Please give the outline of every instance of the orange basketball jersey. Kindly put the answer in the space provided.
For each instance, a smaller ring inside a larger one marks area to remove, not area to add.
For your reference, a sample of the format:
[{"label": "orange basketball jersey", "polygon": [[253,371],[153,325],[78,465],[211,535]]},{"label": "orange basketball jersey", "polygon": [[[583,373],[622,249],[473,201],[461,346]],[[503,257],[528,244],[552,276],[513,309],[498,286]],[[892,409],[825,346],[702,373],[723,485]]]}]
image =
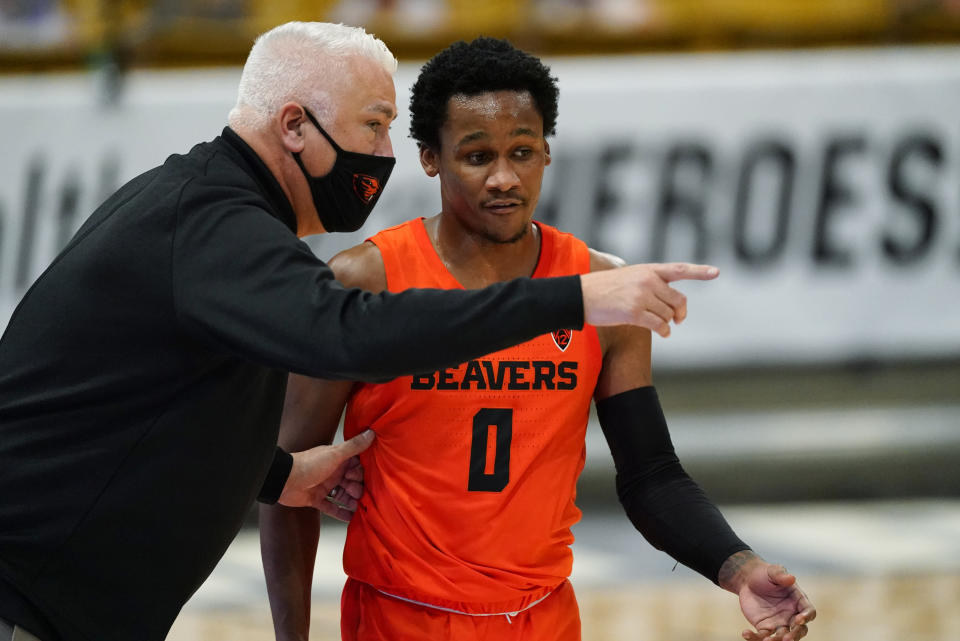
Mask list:
[{"label": "orange basketball jersey", "polygon": [[[405,376],[384,384],[359,384],[352,393],[345,418],[345,437],[350,437],[370,426],[378,437],[362,456],[366,491],[349,526],[344,556],[346,574],[390,595],[453,610],[479,614],[520,611],[546,596],[570,574],[572,563],[570,526],[581,517],[574,504],[575,485],[585,460],[585,433],[591,400],[601,366],[601,351],[595,327],[587,326],[581,331],[559,331],[454,367],[416,376]],[[379,232],[371,239],[383,255],[388,289],[393,292],[415,287],[461,288],[432,246],[421,218]],[[535,278],[588,272],[590,260],[586,245],[572,236],[538,222],[542,240]]]}]

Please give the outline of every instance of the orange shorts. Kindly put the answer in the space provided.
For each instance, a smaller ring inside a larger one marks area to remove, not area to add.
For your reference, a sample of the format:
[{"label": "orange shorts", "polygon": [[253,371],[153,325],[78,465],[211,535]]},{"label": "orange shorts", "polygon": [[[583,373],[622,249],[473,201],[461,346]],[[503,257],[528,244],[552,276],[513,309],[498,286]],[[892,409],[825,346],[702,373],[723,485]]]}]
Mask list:
[{"label": "orange shorts", "polygon": [[508,618],[504,615],[474,616],[441,610],[404,601],[384,594],[367,584],[348,578],[341,598],[341,641],[444,641],[581,641],[581,624],[575,594],[569,581],[565,581],[546,598],[532,607]]}]

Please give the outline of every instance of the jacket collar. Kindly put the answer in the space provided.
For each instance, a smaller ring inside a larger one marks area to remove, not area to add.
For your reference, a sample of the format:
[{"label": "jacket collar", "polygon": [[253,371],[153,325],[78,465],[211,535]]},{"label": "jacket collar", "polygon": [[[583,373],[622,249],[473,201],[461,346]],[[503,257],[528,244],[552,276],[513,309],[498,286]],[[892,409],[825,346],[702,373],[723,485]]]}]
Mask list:
[{"label": "jacket collar", "polygon": [[258,183],[263,190],[263,194],[272,208],[272,213],[296,234],[297,224],[295,212],[276,178],[263,161],[249,145],[234,131],[229,127],[225,127],[220,137],[241,157],[248,174]]}]

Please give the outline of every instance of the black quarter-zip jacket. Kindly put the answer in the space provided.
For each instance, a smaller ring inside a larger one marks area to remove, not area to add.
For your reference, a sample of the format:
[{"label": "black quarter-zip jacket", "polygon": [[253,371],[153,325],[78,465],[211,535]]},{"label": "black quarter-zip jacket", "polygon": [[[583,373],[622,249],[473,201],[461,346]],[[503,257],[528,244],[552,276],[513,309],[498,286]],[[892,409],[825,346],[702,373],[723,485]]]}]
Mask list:
[{"label": "black quarter-zip jacket", "polygon": [[272,463],[288,370],[317,377],[378,380],[450,366],[560,328],[580,328],[584,320],[579,278],[520,279],[475,291],[416,290],[399,294],[372,294],[340,286],[329,269],[295,236],[295,213],[269,169],[238,135],[227,127],[221,136],[131,180],[98,208],[20,302],[0,342],[0,614],[51,641],[150,641],[163,639],[182,606],[208,576],[239,529]]}]

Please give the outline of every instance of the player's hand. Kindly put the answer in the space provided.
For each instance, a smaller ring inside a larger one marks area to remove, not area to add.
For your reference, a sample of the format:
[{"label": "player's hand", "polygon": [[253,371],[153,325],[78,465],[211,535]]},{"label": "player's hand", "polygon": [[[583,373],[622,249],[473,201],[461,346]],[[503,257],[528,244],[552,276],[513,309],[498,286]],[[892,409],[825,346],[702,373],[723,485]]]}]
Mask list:
[{"label": "player's hand", "polygon": [[681,323],[687,316],[687,299],[682,293],[671,287],[669,283],[679,280],[711,280],[717,277],[719,270],[713,266],[684,263],[630,265],[615,269],[603,270],[581,275],[585,321],[596,326],[605,326],[626,324],[644,327],[665,337],[670,336],[670,322]]},{"label": "player's hand", "polygon": [[363,492],[363,469],[356,456],[370,446],[376,436],[372,430],[367,430],[340,444],[318,446],[305,451],[293,453],[293,467],[277,502],[288,507],[313,507],[339,520],[349,521],[357,507],[357,503]]},{"label": "player's hand", "polygon": [[816,617],[816,610],[802,590],[797,586],[795,577],[782,566],[767,563],[754,555],[750,562],[744,564],[741,569],[741,583],[738,592],[741,608],[745,617],[756,629],[746,630],[741,634],[746,641],[797,641],[807,635],[808,629],[807,624]]}]

